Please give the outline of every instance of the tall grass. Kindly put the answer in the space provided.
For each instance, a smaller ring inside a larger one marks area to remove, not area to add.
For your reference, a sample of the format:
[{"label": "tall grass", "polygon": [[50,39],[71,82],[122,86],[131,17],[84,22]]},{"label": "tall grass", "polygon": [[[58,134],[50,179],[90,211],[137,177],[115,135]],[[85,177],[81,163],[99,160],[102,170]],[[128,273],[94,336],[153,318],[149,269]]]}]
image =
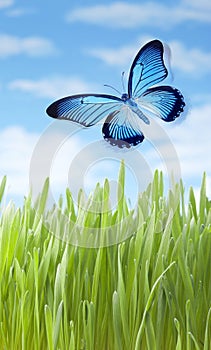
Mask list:
[{"label": "tall grass", "polygon": [[[197,203],[192,187],[189,192],[189,203],[185,205],[183,183],[177,184],[165,197],[162,173],[156,171],[152,183],[140,197],[136,208],[131,211],[124,196],[120,195],[116,211],[109,210],[109,184],[107,180],[102,188],[98,184],[91,199],[82,206],[83,192],[79,193],[77,209],[68,189],[65,198],[59,200],[58,207],[45,212],[45,207],[48,184],[48,180],[39,199],[34,208],[30,196],[26,197],[22,208],[17,208],[11,203],[3,210],[0,220],[0,349],[18,350],[31,349],[97,350],[182,349],[211,349],[211,204],[206,195],[206,176],[203,177],[199,203]],[[124,166],[120,168],[119,185],[124,189]],[[0,187],[0,199],[2,199],[6,179],[4,178]],[[111,240],[105,241],[108,234],[117,238],[116,244]],[[93,204],[100,206],[101,210],[90,210]],[[103,245],[97,248],[96,239]],[[103,236],[103,241],[99,241],[100,231]],[[94,248],[87,248],[88,242]],[[70,224],[65,219],[68,215]],[[77,233],[80,236],[76,242]]]}]

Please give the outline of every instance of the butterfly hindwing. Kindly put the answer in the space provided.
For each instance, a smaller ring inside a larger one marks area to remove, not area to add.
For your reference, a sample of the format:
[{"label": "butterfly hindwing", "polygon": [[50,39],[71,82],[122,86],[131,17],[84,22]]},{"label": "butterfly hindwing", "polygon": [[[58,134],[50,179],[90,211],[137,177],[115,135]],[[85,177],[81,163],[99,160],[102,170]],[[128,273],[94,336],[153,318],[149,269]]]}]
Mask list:
[{"label": "butterfly hindwing", "polygon": [[122,108],[111,113],[106,119],[103,126],[102,131],[105,140],[112,144],[117,146],[121,148],[124,147],[128,147],[135,146],[140,143],[144,140],[144,136],[139,127],[138,123],[134,114],[130,109],[126,107],[122,107]]},{"label": "butterfly hindwing", "polygon": [[185,105],[184,98],[179,90],[170,86],[159,86],[157,87],[153,87],[146,90],[138,100],[141,106],[153,113],[164,121],[169,122],[174,121],[180,114],[183,110]]},{"label": "butterfly hindwing", "polygon": [[168,72],[164,64],[163,56],[164,50],[163,44],[158,40],[153,40],[142,47],[136,56],[132,64],[129,75],[128,87],[128,91],[129,97],[135,98],[140,97],[142,93],[150,87],[164,80],[167,76]]},{"label": "butterfly hindwing", "polygon": [[76,122],[86,127],[91,126],[95,124],[105,117],[106,117],[113,111],[121,107],[122,103],[123,103],[121,99],[115,96],[99,94],[85,94],[83,95],[75,95],[63,98],[54,102],[48,107],[46,111],[48,115],[54,118],[59,119],[63,119]]}]

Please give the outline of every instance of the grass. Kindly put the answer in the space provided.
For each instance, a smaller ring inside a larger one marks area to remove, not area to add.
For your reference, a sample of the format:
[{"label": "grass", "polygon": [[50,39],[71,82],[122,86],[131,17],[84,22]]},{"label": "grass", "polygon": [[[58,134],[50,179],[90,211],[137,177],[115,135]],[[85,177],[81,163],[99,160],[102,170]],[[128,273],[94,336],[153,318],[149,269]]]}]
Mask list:
[{"label": "grass", "polygon": [[[140,197],[135,209],[130,209],[124,195],[124,165],[120,168],[119,180],[118,205],[114,211],[109,209],[109,184],[106,180],[103,187],[97,186],[91,197],[85,202],[82,190],[79,194],[77,207],[74,203],[71,194],[67,189],[65,199],[61,197],[57,207],[45,211],[48,181],[34,207],[30,196],[26,197],[22,208],[16,208],[12,202],[3,210],[0,219],[0,349],[16,350],[33,349],[95,350],[184,349],[211,349],[211,204],[206,195],[206,177],[204,173],[202,182],[199,203],[197,204],[193,189],[189,189],[189,202],[185,204],[183,183],[179,183],[165,196],[162,174],[156,170],[153,181]],[[0,186],[0,199],[2,201],[6,180],[4,177]]]}]

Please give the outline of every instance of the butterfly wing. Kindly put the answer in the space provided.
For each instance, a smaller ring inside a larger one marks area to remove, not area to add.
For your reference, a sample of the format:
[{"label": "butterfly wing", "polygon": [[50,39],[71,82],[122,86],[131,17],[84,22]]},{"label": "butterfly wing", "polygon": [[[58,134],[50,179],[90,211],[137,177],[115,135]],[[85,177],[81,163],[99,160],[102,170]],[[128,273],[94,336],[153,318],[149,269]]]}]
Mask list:
[{"label": "butterfly wing", "polygon": [[[51,104],[46,111],[48,115],[54,118],[69,120],[88,127],[97,123],[105,117],[107,117],[102,130],[105,139],[113,145],[120,147],[126,147],[135,146],[144,140],[144,136],[139,127],[138,122],[132,108],[125,103],[125,99],[114,96],[101,94],[84,94],[82,95],[75,95],[63,98]],[[152,112],[165,121],[171,121],[178,117],[185,105],[183,97],[180,91],[169,86],[151,87],[167,78],[168,73],[163,60],[163,54],[164,50],[163,45],[159,40],[153,40],[145,45],[137,54],[131,67],[128,84],[128,95],[129,99],[134,100],[147,110]],[[136,111],[140,118],[144,119],[141,114]]]},{"label": "butterfly wing", "polygon": [[128,88],[128,92],[129,96],[135,99],[141,96],[143,92],[147,90],[147,88],[152,86],[164,80],[167,76],[168,72],[164,64],[163,56],[164,48],[162,43],[158,40],[153,40],[148,43],[142,47],[136,56],[132,64],[129,75]]},{"label": "butterfly wing", "polygon": [[146,90],[138,100],[138,102],[142,107],[151,112],[163,120],[167,122],[174,121],[180,114],[184,109],[185,104],[183,96],[179,90],[170,86],[159,86],[157,87],[153,87]]},{"label": "butterfly wing", "polygon": [[122,106],[123,102],[120,98],[114,96],[101,94],[85,94],[83,95],[76,95],[65,97],[52,103],[46,110],[47,114],[52,117],[58,119],[63,119],[75,122],[87,127],[91,126],[95,124],[108,115]]},{"label": "butterfly wing", "polygon": [[144,140],[144,136],[139,127],[137,119],[131,109],[124,105],[121,108],[109,114],[109,115],[106,119],[102,129],[102,132],[105,140],[112,144],[117,146],[121,148],[124,147],[128,147],[135,146],[140,143]]}]

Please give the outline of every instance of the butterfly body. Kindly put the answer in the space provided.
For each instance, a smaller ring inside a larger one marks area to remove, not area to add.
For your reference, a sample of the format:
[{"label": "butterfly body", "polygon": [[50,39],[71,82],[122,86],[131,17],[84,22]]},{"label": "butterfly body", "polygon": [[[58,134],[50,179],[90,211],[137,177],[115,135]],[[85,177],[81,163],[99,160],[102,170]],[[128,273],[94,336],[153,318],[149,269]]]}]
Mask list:
[{"label": "butterfly body", "polygon": [[106,118],[103,125],[102,132],[105,140],[119,147],[127,147],[136,146],[144,140],[144,136],[140,128],[139,119],[149,124],[148,114],[157,116],[166,122],[170,122],[176,119],[184,109],[185,104],[184,99],[180,91],[174,87],[161,85],[157,87],[157,84],[166,78],[168,73],[163,60],[164,46],[159,40],[153,40],[142,47],[136,56],[132,64],[129,75],[128,86],[128,93],[123,93],[121,98],[112,95],[100,94],[85,94],[69,96],[54,102],[47,108],[47,114],[53,118],[69,120],[80,124],[87,127],[91,126]]},{"label": "butterfly body", "polygon": [[[137,103],[133,99],[128,97],[125,101],[125,104],[130,108],[133,113],[134,113],[147,124],[150,124],[149,120],[141,111]],[[122,96],[126,95],[128,96],[127,94],[123,94]]]}]

